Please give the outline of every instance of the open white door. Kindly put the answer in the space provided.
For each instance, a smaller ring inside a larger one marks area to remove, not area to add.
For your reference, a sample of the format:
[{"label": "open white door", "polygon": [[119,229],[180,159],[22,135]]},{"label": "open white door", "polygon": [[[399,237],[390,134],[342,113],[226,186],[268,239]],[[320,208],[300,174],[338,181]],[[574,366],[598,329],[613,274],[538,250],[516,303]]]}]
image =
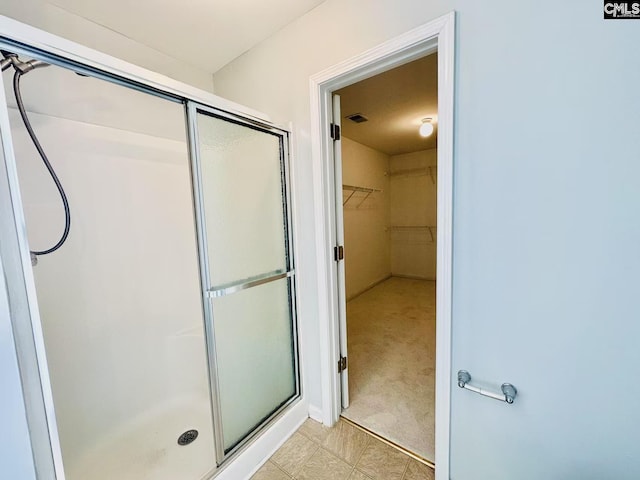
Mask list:
[{"label": "open white door", "polygon": [[337,367],[340,374],[342,409],[349,407],[349,395],[347,349],[346,289],[345,284],[344,240],[342,173],[341,138],[341,122],[340,95],[333,94],[331,135],[333,140],[333,163],[335,179],[335,187],[336,223],[335,256],[337,275],[337,302],[340,336],[340,356]]}]

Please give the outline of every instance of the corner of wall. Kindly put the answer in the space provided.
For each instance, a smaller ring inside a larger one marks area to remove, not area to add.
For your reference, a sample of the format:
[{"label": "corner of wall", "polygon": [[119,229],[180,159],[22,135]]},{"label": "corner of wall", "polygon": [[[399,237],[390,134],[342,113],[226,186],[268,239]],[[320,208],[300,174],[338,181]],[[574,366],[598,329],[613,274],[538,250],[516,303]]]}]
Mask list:
[{"label": "corner of wall", "polygon": [[318,422],[322,423],[322,417],[323,417],[321,408],[314,405],[310,404],[308,408],[309,412],[309,417],[314,420]]}]

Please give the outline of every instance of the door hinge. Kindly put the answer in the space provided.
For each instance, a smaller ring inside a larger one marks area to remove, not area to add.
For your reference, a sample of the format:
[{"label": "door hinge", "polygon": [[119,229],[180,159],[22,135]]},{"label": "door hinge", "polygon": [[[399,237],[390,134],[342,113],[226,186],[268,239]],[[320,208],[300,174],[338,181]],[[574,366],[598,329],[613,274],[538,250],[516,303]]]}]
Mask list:
[{"label": "door hinge", "polygon": [[344,259],[344,247],[342,246],[338,246],[334,247],[334,258],[336,262],[338,262]]},{"label": "door hinge", "polygon": [[341,136],[340,125],[339,125],[332,123],[330,125],[330,130],[331,138],[335,141],[341,140]]},{"label": "door hinge", "polygon": [[338,362],[338,373],[340,373],[347,369],[347,357],[341,357]]}]

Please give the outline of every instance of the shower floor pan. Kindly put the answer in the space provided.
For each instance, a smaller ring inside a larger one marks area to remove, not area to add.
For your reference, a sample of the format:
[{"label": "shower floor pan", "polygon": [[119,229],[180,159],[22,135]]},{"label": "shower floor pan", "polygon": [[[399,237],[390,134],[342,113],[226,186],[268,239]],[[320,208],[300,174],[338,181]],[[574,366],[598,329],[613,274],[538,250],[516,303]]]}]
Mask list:
[{"label": "shower floor pan", "polygon": [[[184,399],[165,406],[136,419],[127,426],[114,432],[95,447],[82,454],[77,460],[69,459],[65,466],[67,480],[176,480],[201,480],[215,467],[213,438],[210,409],[208,399]],[[196,439],[186,445],[179,445],[178,440],[182,434],[190,430],[197,430],[198,434]]]}]

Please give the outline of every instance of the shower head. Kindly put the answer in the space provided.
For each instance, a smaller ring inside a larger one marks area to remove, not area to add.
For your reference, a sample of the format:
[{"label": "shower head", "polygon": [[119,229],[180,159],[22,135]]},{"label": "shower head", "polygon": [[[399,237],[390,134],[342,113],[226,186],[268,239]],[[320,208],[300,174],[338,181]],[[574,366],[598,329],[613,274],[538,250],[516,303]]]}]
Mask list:
[{"label": "shower head", "polygon": [[12,63],[11,59],[7,58],[3,58],[5,59],[0,60],[0,69],[2,72],[9,68],[12,64]]},{"label": "shower head", "polygon": [[49,64],[45,62],[38,60],[31,60],[24,62],[18,60],[17,62],[14,62],[14,67],[22,74],[24,74],[35,69],[49,66]]},{"label": "shower head", "polygon": [[30,60],[25,62],[19,59],[17,54],[5,51],[0,51],[0,52],[4,58],[0,60],[1,72],[7,69],[12,65],[18,73],[24,74],[32,70],[43,67],[49,66],[49,64],[40,60]]},{"label": "shower head", "polygon": [[16,54],[9,52],[1,50],[0,49],[0,54],[4,57],[0,62],[1,71],[4,71],[14,64],[14,61],[18,58]]}]

